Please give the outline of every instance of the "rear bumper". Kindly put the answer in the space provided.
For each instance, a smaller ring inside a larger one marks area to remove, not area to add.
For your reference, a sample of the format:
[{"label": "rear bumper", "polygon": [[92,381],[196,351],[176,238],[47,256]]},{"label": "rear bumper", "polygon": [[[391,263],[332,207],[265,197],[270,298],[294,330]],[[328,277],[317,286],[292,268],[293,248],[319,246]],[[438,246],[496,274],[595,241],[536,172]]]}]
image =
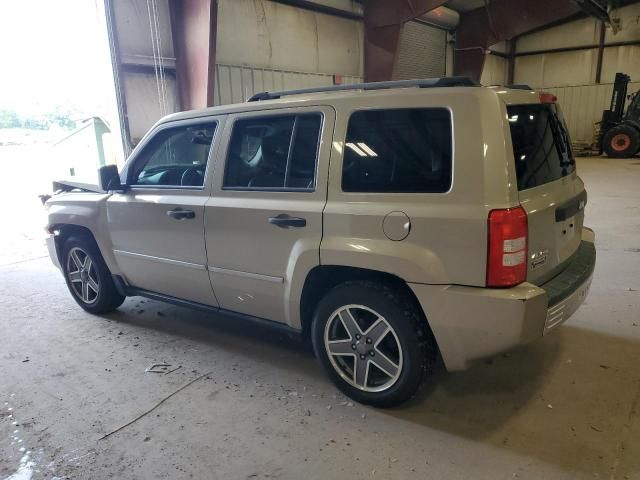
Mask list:
[{"label": "rear bumper", "polygon": [[562,323],[574,313],[583,302],[588,293],[593,275],[596,259],[596,251],[593,239],[585,240],[583,234],[583,240],[576,254],[571,262],[564,271],[540,287],[546,292],[548,300],[548,306],[544,332],[545,334]]},{"label": "rear bumper", "polygon": [[409,284],[421,304],[437,342],[447,370],[464,370],[472,361],[508,350],[541,337],[564,322],[575,312],[585,299],[592,280],[596,257],[593,231],[584,228],[580,247],[569,265],[558,275],[545,284],[538,286],[526,282],[510,289],[495,289],[445,285]]}]

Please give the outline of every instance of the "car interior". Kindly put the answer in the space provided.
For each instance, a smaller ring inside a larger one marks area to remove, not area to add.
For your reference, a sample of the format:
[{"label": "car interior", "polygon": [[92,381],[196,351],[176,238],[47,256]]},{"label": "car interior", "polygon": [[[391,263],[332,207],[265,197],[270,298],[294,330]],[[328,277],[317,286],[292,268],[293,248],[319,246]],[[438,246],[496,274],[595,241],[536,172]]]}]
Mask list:
[{"label": "car interior", "polygon": [[224,184],[225,188],[252,189],[299,189],[310,190],[314,188],[315,170],[321,119],[320,114],[305,114],[240,120],[235,123],[227,161]]},{"label": "car interior", "polygon": [[176,127],[159,133],[146,148],[142,153],[140,159],[134,166],[131,176],[133,180],[132,185],[151,186],[186,186],[190,187],[203,185],[210,147],[213,140],[215,125],[210,125],[205,127]]}]

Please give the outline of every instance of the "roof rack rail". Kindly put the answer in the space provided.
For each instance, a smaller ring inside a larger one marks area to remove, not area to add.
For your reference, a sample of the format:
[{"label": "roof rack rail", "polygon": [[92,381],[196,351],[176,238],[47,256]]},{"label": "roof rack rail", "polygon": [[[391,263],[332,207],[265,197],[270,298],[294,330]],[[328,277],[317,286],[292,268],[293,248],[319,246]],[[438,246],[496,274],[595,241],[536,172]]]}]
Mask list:
[{"label": "roof rack rail", "polygon": [[270,92],[262,92],[252,95],[247,101],[251,102],[256,101],[278,99],[284,96],[313,93],[352,90],[376,90],[409,87],[429,88],[438,87],[471,87],[480,85],[467,77],[456,76],[454,77],[448,77],[421,79],[360,83],[310,88],[304,89]]},{"label": "roof rack rail", "polygon": [[509,85],[504,85],[505,88],[523,90],[534,90],[533,88],[526,84],[511,84]]}]

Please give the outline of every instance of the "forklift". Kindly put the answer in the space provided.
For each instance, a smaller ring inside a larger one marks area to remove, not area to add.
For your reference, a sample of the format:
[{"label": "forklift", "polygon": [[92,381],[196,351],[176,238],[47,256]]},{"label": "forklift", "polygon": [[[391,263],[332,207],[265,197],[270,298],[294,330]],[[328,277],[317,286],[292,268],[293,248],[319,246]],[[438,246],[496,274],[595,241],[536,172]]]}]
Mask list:
[{"label": "forklift", "polygon": [[631,79],[629,75],[620,72],[616,73],[610,108],[603,111],[598,140],[598,148],[600,156],[604,152],[611,158],[630,158],[640,150],[640,90],[629,97],[629,105],[625,114],[625,105],[627,98],[627,88]]}]

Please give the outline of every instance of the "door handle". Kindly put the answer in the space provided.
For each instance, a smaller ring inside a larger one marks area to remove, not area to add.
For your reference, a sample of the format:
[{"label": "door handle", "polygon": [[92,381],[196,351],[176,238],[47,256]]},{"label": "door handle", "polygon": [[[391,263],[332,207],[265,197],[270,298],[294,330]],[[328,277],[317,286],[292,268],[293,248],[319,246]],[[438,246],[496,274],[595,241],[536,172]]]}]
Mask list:
[{"label": "door handle", "polygon": [[168,211],[167,210],[167,215],[175,219],[181,220],[184,219],[191,219],[195,218],[195,212],[191,210],[187,210],[177,207],[173,209]]},{"label": "door handle", "polygon": [[291,227],[297,228],[301,228],[306,226],[306,219],[298,217],[292,217],[287,214],[282,213],[274,217],[270,217],[267,221],[271,224],[285,229]]}]

